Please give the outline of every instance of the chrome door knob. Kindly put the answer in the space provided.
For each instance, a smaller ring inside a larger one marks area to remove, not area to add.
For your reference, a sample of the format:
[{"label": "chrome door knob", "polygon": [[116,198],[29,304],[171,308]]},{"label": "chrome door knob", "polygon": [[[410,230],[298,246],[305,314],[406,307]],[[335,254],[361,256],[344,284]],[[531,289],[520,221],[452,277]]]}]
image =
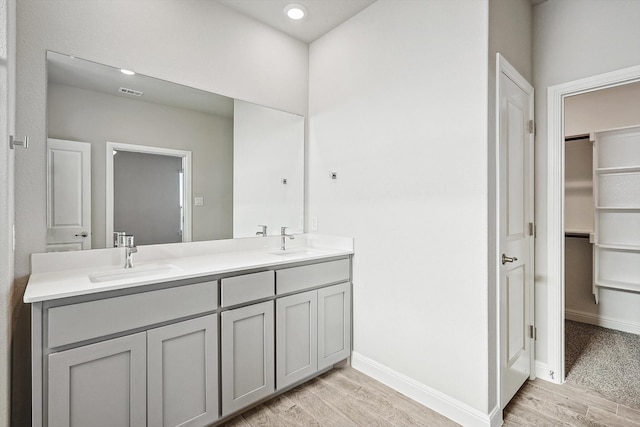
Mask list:
[{"label": "chrome door knob", "polygon": [[503,265],[507,263],[507,262],[511,263],[516,261],[518,260],[517,257],[510,257],[506,256],[503,252],[502,257],[502,263]]}]

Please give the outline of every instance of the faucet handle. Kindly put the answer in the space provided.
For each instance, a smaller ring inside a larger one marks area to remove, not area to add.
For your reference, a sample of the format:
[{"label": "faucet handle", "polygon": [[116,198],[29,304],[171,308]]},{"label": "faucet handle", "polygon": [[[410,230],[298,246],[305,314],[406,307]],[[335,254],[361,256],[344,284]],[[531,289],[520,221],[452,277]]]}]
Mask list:
[{"label": "faucet handle", "polygon": [[125,234],[126,236],[126,232],[124,231],[115,231],[117,232],[113,232],[114,243],[114,247],[121,247],[123,243],[122,239]]},{"label": "faucet handle", "polygon": [[289,234],[285,233],[287,232],[285,231],[291,227],[281,227],[281,235],[284,239],[284,237],[290,237],[288,238],[293,239],[295,238],[293,233]]}]

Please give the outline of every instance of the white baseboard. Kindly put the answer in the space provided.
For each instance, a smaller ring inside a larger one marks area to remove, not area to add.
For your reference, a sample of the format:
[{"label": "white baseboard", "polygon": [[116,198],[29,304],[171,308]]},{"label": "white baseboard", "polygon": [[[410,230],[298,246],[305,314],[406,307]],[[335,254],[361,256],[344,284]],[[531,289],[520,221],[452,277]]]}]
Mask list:
[{"label": "white baseboard", "polygon": [[496,427],[502,425],[502,412],[497,405],[488,415],[441,392],[412,379],[356,352],[352,352],[352,367],[431,409],[464,426],[477,426]]},{"label": "white baseboard", "polygon": [[590,324],[607,328],[636,334],[640,334],[640,324],[638,323],[622,321],[581,311],[565,309],[565,318],[573,321]]}]

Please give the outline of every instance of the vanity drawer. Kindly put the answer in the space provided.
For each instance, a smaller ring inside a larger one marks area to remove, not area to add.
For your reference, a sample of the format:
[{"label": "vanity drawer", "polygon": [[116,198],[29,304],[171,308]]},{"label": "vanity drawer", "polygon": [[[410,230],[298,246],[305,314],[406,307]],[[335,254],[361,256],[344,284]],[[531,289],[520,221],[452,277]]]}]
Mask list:
[{"label": "vanity drawer", "polygon": [[121,332],[154,324],[212,311],[217,310],[217,280],[128,295],[49,308],[47,312],[48,322],[48,347],[51,348]]},{"label": "vanity drawer", "polygon": [[263,272],[250,274],[235,277],[227,278],[221,280],[221,306],[226,307],[270,297],[274,295],[275,284],[274,271]]},{"label": "vanity drawer", "polygon": [[284,294],[333,283],[348,281],[350,277],[350,267],[348,259],[340,260],[284,269],[276,271],[276,294]]}]

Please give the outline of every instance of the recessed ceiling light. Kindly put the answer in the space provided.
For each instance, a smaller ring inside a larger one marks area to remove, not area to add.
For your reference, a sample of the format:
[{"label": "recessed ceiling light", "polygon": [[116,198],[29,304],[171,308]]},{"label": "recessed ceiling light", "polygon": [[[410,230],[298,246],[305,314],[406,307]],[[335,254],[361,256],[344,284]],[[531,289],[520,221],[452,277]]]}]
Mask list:
[{"label": "recessed ceiling light", "polygon": [[295,20],[299,20],[303,18],[307,15],[307,9],[303,5],[299,4],[290,4],[284,7],[284,11],[285,15],[289,17],[290,19]]},{"label": "recessed ceiling light", "polygon": [[121,69],[120,71],[124,74],[127,75],[134,75],[137,74],[133,71],[125,69]]}]

